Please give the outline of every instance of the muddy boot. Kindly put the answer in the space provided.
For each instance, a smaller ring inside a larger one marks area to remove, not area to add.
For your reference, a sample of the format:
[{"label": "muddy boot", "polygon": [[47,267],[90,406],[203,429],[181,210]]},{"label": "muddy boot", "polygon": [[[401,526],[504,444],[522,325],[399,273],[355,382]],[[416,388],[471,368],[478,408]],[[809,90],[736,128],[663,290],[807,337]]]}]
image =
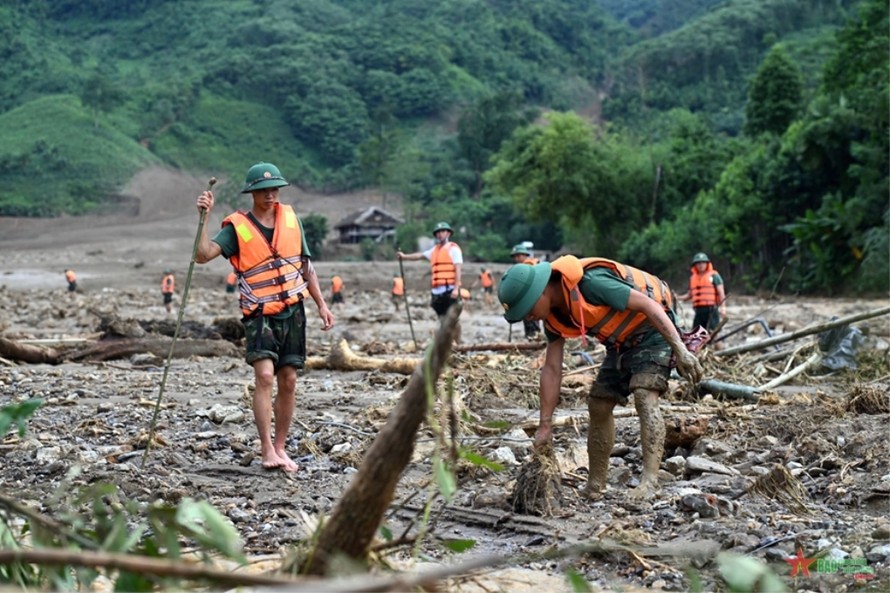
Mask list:
[{"label": "muddy boot", "polygon": [[634,392],[634,402],[640,422],[640,434],[643,462],[643,470],[639,486],[630,495],[633,499],[644,500],[653,498],[657,492],[658,486],[658,474],[662,457],[664,453],[665,427],[663,419],[659,409],[658,392],[653,390],[637,388]]},{"label": "muddy boot", "polygon": [[582,494],[589,499],[594,500],[601,497],[606,487],[609,469],[609,461],[615,438],[615,426],[612,412],[615,405],[614,400],[609,397],[598,397],[593,394],[596,389],[595,385],[588,398],[589,424],[587,439],[588,463],[589,471],[587,484]]}]

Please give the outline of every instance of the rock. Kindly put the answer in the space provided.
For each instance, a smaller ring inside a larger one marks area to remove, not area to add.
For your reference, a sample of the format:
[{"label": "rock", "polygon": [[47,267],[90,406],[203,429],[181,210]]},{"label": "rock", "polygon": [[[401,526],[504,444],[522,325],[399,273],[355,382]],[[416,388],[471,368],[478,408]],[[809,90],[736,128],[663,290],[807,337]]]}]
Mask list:
[{"label": "rock", "polygon": [[235,523],[248,522],[252,516],[245,511],[237,507],[234,507],[229,510],[227,514],[230,519]]},{"label": "rock", "polygon": [[869,563],[876,563],[885,561],[890,555],[890,544],[883,544],[885,545],[876,546],[870,549],[865,555],[866,559]]},{"label": "rock", "polygon": [[884,523],[880,524],[872,531],[871,536],[874,540],[890,540],[890,524]]},{"label": "rock", "polygon": [[673,476],[681,476],[685,473],[686,465],[686,458],[678,455],[667,459],[663,462],[666,471],[670,472]]},{"label": "rock", "polygon": [[351,451],[353,447],[351,443],[345,442],[347,443],[341,443],[333,446],[330,451],[331,454],[343,453],[346,452]]},{"label": "rock", "polygon": [[737,475],[737,471],[725,465],[703,457],[695,456],[686,457],[686,473],[715,473],[727,475]]},{"label": "rock", "polygon": [[712,495],[703,493],[691,494],[681,497],[679,505],[681,510],[697,513],[700,518],[714,518],[720,516],[720,511],[718,510],[716,497]]},{"label": "rock", "polygon": [[506,446],[502,446],[494,450],[491,454],[492,459],[498,462],[508,465],[517,465],[519,464],[511,448]]}]

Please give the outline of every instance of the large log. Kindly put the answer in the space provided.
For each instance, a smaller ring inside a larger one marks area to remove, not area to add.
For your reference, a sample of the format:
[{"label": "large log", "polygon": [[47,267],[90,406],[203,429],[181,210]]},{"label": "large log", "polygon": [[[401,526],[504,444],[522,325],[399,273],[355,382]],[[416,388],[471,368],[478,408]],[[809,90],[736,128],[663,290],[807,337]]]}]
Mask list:
[{"label": "large log", "polygon": [[325,369],[343,371],[368,371],[377,370],[408,375],[412,374],[420,359],[414,358],[405,358],[385,359],[361,356],[354,353],[345,339],[341,339],[338,343],[333,346],[326,357],[309,357],[304,365],[306,369]]},{"label": "large log", "polygon": [[5,338],[0,338],[0,357],[12,360],[34,364],[59,364],[61,360],[59,353],[55,350],[51,348],[44,348],[39,346],[21,343]]},{"label": "large log", "polygon": [[[162,360],[166,359],[170,352],[171,338],[163,337],[154,337],[150,338],[127,338],[104,340],[66,355],[66,359],[72,361],[99,361],[128,358],[133,355],[138,354],[150,353]],[[173,354],[174,358],[187,358],[193,356],[218,357],[242,357],[241,350],[232,343],[220,340],[177,340]]]},{"label": "large log", "polygon": [[850,324],[855,322],[890,314],[890,306],[875,310],[858,314],[835,320],[818,324],[790,333],[772,337],[752,344],[748,344],[713,352],[714,356],[725,356],[747,352],[764,348],[777,344],[782,343]]},{"label": "large log", "polygon": [[324,575],[335,556],[342,555],[360,562],[366,559],[371,543],[386,510],[392,501],[398,480],[411,458],[417,431],[426,416],[427,400],[426,386],[435,382],[451,353],[452,342],[461,310],[459,304],[451,307],[438,330],[434,341],[425,354],[425,363],[417,365],[396,407],[368,450],[358,472],[334,509],[329,520],[325,523],[312,555],[303,572],[315,575]]}]

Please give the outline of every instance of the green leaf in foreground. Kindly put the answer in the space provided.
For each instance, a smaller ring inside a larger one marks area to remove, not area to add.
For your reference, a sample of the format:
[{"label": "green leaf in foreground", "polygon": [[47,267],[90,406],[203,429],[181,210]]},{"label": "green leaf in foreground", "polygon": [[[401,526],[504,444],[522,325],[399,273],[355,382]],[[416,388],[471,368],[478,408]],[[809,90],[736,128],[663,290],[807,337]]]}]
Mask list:
[{"label": "green leaf in foreground", "polygon": [[0,436],[4,436],[13,423],[17,426],[19,436],[24,436],[26,429],[26,421],[44,402],[40,399],[31,399],[21,403],[9,405],[0,408]]},{"label": "green leaf in foreground", "polygon": [[442,541],[442,544],[448,549],[454,552],[460,553],[473,548],[476,544],[476,540],[468,539],[447,539]]}]

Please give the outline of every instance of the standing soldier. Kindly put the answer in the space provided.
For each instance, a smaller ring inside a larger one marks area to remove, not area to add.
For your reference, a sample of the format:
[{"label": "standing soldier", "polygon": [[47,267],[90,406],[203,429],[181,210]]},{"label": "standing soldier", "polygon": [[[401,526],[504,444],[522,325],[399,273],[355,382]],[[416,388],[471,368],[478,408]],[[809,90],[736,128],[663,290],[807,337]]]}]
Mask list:
[{"label": "standing soldier", "polygon": [[[291,206],[279,203],[279,188],[289,185],[276,166],[269,163],[258,163],[248,170],[242,193],[251,193],[253,202],[251,211],[237,211],[224,219],[221,230],[210,240],[206,226],[202,227],[196,258],[197,263],[206,263],[221,255],[227,258],[240,276],[240,299],[246,343],[246,360],[255,370],[255,391],[253,397],[253,412],[259,435],[263,468],[279,468],[287,472],[296,472],[298,468],[288,455],[285,448],[294,410],[297,369],[304,367],[306,354],[306,320],[303,301],[310,296],[315,302],[325,331],[334,326],[334,319],[324,300],[305,240],[302,225]],[[214,203],[213,192],[205,191],[197,198],[196,207],[209,215]],[[276,380],[278,389],[274,402],[274,440],[272,432],[273,412],[272,393]]]},{"label": "standing soldier", "polygon": [[226,282],[226,293],[235,293],[237,286],[237,275],[233,270],[227,275]]},{"label": "standing soldier", "polygon": [[[533,257],[529,249],[523,244],[516,244],[511,251],[511,258],[515,264],[520,264],[535,265],[539,263],[537,259]],[[536,339],[540,332],[540,326],[538,321],[522,319],[526,340]]]},{"label": "standing soldier", "polygon": [[[433,232],[436,242],[433,247],[423,252],[417,252],[406,254],[399,250],[396,255],[402,260],[418,260],[426,258],[431,262],[432,277],[431,282],[431,306],[441,321],[450,307],[460,299],[461,273],[463,261],[461,249],[458,245],[450,240],[453,234],[453,228],[446,222],[440,222],[434,227]],[[455,334],[455,341],[460,342],[460,327],[458,324]]]},{"label": "standing soldier", "polygon": [[175,278],[172,269],[168,268],[164,270],[161,285],[161,290],[163,298],[163,302],[167,312],[170,313],[172,310],[172,301],[175,288]]},{"label": "standing soldier", "polygon": [[391,291],[391,297],[397,311],[399,311],[400,302],[404,299],[405,292],[404,285],[404,281],[401,276],[394,276]]},{"label": "standing soldier", "polygon": [[337,275],[332,277],[331,285],[332,301],[332,306],[344,303],[343,291],[344,285],[343,281],[341,277]]},{"label": "standing soldier", "polygon": [[693,307],[695,312],[693,327],[699,326],[711,332],[719,325],[721,318],[726,316],[725,295],[723,281],[720,275],[714,268],[708,257],[705,253],[701,252],[694,255],[690,269],[691,273],[688,292],[678,295],[679,299],[686,301],[692,300]]},{"label": "standing soldier", "polygon": [[68,292],[71,293],[75,292],[77,287],[77,282],[76,275],[74,271],[70,269],[65,269],[65,276],[68,283]]}]

